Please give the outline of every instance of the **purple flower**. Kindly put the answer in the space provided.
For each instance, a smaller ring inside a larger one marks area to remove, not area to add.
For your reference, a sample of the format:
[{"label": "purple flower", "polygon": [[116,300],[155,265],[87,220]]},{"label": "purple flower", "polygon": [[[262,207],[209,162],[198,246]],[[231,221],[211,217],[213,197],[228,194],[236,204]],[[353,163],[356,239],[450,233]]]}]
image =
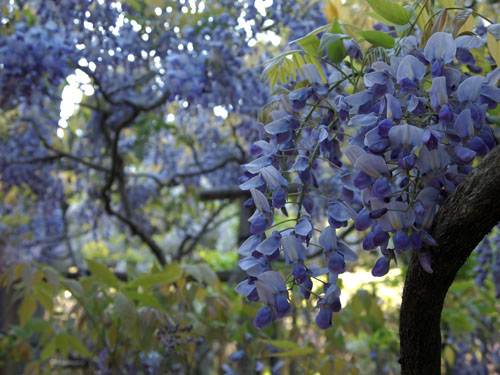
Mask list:
[{"label": "purple flower", "polygon": [[451,123],[453,120],[454,116],[452,107],[448,104],[444,104],[439,111],[439,118],[442,123],[447,124]]},{"label": "purple flower", "polygon": [[308,300],[310,297],[313,286],[312,280],[309,276],[301,285],[301,287],[299,287],[299,293],[304,299]]},{"label": "purple flower", "polygon": [[318,327],[321,329],[325,330],[332,326],[332,311],[328,308],[320,308],[320,310],[315,320]]},{"label": "purple flower", "polygon": [[432,64],[431,72],[433,77],[437,77],[443,73],[444,64],[452,62],[456,54],[456,45],[451,35],[443,32],[435,32],[429,39],[424,49],[424,55],[428,62]]},{"label": "purple flower", "polygon": [[284,207],[286,203],[286,192],[280,189],[279,190],[275,190],[272,195],[272,206],[279,209]]},{"label": "purple flower", "polygon": [[345,261],[344,260],[344,256],[338,252],[335,252],[331,254],[329,259],[328,266],[329,271],[333,273],[340,274],[344,273],[346,269]]},{"label": "purple flower", "polygon": [[394,126],[394,123],[392,121],[388,119],[385,119],[379,123],[376,129],[377,129],[378,134],[383,137],[388,137],[389,130]]},{"label": "purple flower", "polygon": [[433,79],[430,91],[429,93],[431,101],[431,107],[434,109],[440,108],[442,106],[448,103],[448,95],[446,85],[446,79],[444,76],[440,76]]},{"label": "purple flower", "polygon": [[257,328],[262,329],[268,327],[272,322],[275,319],[276,315],[275,311],[270,308],[266,306],[264,306],[259,309],[254,321],[254,326]]},{"label": "purple flower", "polygon": [[278,319],[283,317],[287,315],[291,310],[291,306],[288,300],[284,294],[281,293],[276,296],[275,306],[276,304],[277,317]]},{"label": "purple flower", "polygon": [[273,231],[272,235],[270,236],[259,244],[256,248],[256,250],[264,255],[272,255],[275,251],[279,249],[280,244],[281,240],[281,235],[278,231]]},{"label": "purple flower", "polygon": [[383,178],[378,178],[380,179],[375,180],[374,185],[373,183],[372,193],[375,197],[379,198],[383,198],[387,196],[387,195],[391,193],[391,187],[387,181],[387,180]]},{"label": "purple flower", "polygon": [[411,247],[411,243],[410,239],[406,233],[399,231],[394,234],[393,239],[394,246],[396,250],[402,251],[406,251],[410,249]]},{"label": "purple flower", "polygon": [[355,222],[355,229],[359,231],[363,231],[369,228],[373,222],[373,220],[370,216],[370,212],[367,209],[363,208],[358,214],[358,215]]},{"label": "purple flower", "polygon": [[397,76],[397,81],[404,91],[410,91],[416,88],[415,82],[419,82],[425,74],[426,69],[424,64],[415,57],[411,55],[406,55],[401,61],[398,67]]},{"label": "purple flower", "polygon": [[303,265],[296,263],[295,262],[292,268],[292,276],[295,281],[299,284],[303,284],[307,279],[307,273]]},{"label": "purple flower", "polygon": [[372,270],[372,275],[376,277],[381,277],[388,273],[390,266],[390,259],[389,259],[385,257],[380,257],[377,261]]},{"label": "purple flower", "polygon": [[477,153],[468,148],[464,147],[458,147],[454,149],[454,153],[457,158],[462,162],[467,164],[471,162],[475,158],[476,154]]},{"label": "purple flower", "polygon": [[467,138],[474,133],[474,127],[470,109],[465,109],[458,115],[454,123],[454,128],[460,138],[463,139]]}]

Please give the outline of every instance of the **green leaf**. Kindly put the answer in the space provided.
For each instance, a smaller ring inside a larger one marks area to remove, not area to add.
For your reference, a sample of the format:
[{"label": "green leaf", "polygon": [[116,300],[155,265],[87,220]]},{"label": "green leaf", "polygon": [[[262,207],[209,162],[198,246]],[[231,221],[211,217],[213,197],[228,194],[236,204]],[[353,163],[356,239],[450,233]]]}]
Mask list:
[{"label": "green leaf", "polygon": [[125,295],[130,298],[136,301],[138,301],[141,305],[146,306],[162,309],[162,307],[158,300],[153,296],[151,294],[145,293],[140,293],[132,291],[127,291],[129,292],[124,292]]},{"label": "green leaf", "polygon": [[118,293],[115,298],[114,303],[114,312],[120,319],[122,325],[126,325],[130,327],[134,324],[136,320],[137,314],[136,308],[133,302],[122,293]]},{"label": "green leaf", "polygon": [[500,24],[489,25],[487,35],[487,42],[488,50],[490,51],[491,55],[497,64],[500,65]]},{"label": "green leaf", "polygon": [[[346,52],[342,40],[339,40],[329,44],[327,48],[327,54],[329,58],[332,62],[337,63],[341,62],[345,58]],[[330,34],[343,34],[343,30],[336,18],[332,23],[330,30]]]},{"label": "green leaf", "polygon": [[371,304],[369,314],[367,315],[371,316],[379,327],[383,327],[385,320],[383,313],[380,307],[377,303],[375,299],[373,299]]},{"label": "green leaf", "polygon": [[165,267],[163,271],[155,273],[143,275],[132,281],[128,283],[128,287],[136,288],[141,287],[145,289],[149,289],[158,284],[166,284],[174,282],[181,278],[183,273],[183,269],[179,267],[179,266],[176,262]]},{"label": "green leaf", "polygon": [[62,281],[62,284],[72,293],[74,297],[79,298],[82,296],[84,291],[82,286],[78,281],[70,279],[66,279]]},{"label": "green leaf", "polygon": [[317,28],[310,32],[305,36],[303,37],[289,42],[290,45],[294,43],[296,43],[300,40],[308,37],[312,35],[315,35],[328,29],[331,26],[328,24]]},{"label": "green leaf", "polygon": [[217,280],[217,275],[211,267],[206,264],[199,264],[198,267],[200,271],[204,281],[207,285],[215,285],[215,284]]},{"label": "green leaf", "polygon": [[[263,64],[267,65],[266,66],[262,74],[270,83],[271,92],[277,83],[279,78],[280,79],[286,78],[287,74],[286,71],[293,73],[287,75],[296,75],[297,71],[306,63],[301,55],[299,55],[305,51],[299,50],[294,50],[283,53],[272,59]],[[282,71],[285,71],[285,74],[283,75]],[[286,83],[284,80],[282,83]],[[289,56],[291,60],[287,57]],[[306,56],[310,56],[306,54]]]},{"label": "green leaf", "polygon": [[263,342],[262,343],[271,345],[277,348],[278,349],[296,349],[298,348],[298,344],[292,341],[282,340],[268,340],[264,339],[259,341]]},{"label": "green leaf", "polygon": [[56,342],[54,338],[47,344],[46,345],[45,344],[41,354],[41,360],[46,360],[50,358],[55,351],[56,347]]},{"label": "green leaf", "polygon": [[34,278],[34,272],[31,265],[32,264],[26,263],[22,269],[22,278],[24,285],[26,294],[30,294],[31,292],[32,287]]},{"label": "green leaf", "polygon": [[352,297],[349,304],[355,317],[358,318],[363,314],[364,307],[359,297],[359,296],[356,295]]},{"label": "green leaf", "polygon": [[204,282],[203,281],[203,276],[198,266],[194,264],[183,264],[182,267],[183,270],[187,272],[186,273],[192,276],[200,283]]},{"label": "green leaf", "polygon": [[319,55],[318,50],[320,45],[320,41],[318,37],[315,35],[308,35],[298,40],[297,39],[297,44],[302,47],[304,51],[313,56],[317,56]]},{"label": "green leaf", "polygon": [[445,8],[450,8],[454,7],[455,3],[455,1],[453,0],[438,0],[439,3]]},{"label": "green leaf", "polygon": [[59,275],[57,271],[52,268],[46,267],[43,270],[45,274],[45,277],[51,286],[52,286],[55,292],[59,289]]},{"label": "green leaf", "polygon": [[91,357],[92,355],[80,339],[75,336],[71,335],[67,334],[69,335],[65,335],[65,338],[70,347],[77,353],[85,357]]},{"label": "green leaf", "polygon": [[61,333],[55,336],[55,343],[56,347],[65,357],[68,356],[69,352],[69,346],[67,341],[67,337],[70,336],[66,333]]},{"label": "green leaf", "polygon": [[18,313],[20,321],[21,326],[24,326],[33,315],[36,310],[36,299],[34,295],[30,294],[23,299],[18,310]]},{"label": "green leaf", "polygon": [[317,351],[313,348],[309,347],[304,347],[306,348],[299,348],[284,352],[277,353],[273,353],[267,356],[274,357],[289,357],[300,356],[309,355],[314,353]]},{"label": "green leaf", "polygon": [[408,10],[402,6],[391,1],[387,0],[367,0],[367,1],[374,11],[387,20],[395,24],[400,25],[405,25],[409,23],[411,16]]},{"label": "green leaf", "polygon": [[470,16],[473,14],[473,10],[468,8],[463,10],[462,10],[456,14],[452,21],[453,29],[453,36],[455,39],[457,35],[460,30],[465,24]]},{"label": "green leaf", "polygon": [[339,42],[342,43],[342,39],[350,38],[350,35],[340,34],[324,33],[319,44],[318,51],[321,51],[329,46],[333,43]]},{"label": "green leaf", "polygon": [[117,277],[104,265],[100,263],[90,259],[85,259],[87,263],[89,269],[96,278],[101,281],[106,285],[111,287],[118,288],[119,286],[119,281]]},{"label": "green leaf", "polygon": [[488,26],[487,31],[490,34],[494,37],[496,41],[500,41],[500,24],[493,24]]},{"label": "green leaf", "polygon": [[443,357],[447,363],[451,366],[455,361],[455,354],[452,348],[448,345],[444,348],[443,353]]},{"label": "green leaf", "polygon": [[390,48],[394,47],[395,42],[394,38],[384,32],[372,30],[366,31],[358,31],[357,34],[358,34],[373,45],[378,46],[385,48]]},{"label": "green leaf", "polygon": [[[34,289],[34,293],[38,301],[43,307],[46,311],[51,312],[53,308],[53,302],[52,297],[48,291],[40,285],[36,285]],[[46,283],[43,284],[47,285]]]}]

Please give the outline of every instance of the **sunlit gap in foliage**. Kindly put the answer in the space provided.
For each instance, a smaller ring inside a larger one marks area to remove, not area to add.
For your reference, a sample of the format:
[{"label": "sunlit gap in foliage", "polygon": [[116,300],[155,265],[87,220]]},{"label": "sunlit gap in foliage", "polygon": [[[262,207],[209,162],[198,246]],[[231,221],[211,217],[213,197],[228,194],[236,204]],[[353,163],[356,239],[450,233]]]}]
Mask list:
[{"label": "sunlit gap in foliage", "polygon": [[[60,139],[64,137],[64,130],[68,125],[68,119],[74,114],[82,100],[83,95],[90,96],[94,95],[94,89],[90,82],[90,78],[81,70],[77,69],[74,74],[69,75],[66,80],[68,84],[64,88],[62,94],[62,99],[60,107],[60,119],[58,122],[59,127],[57,130],[57,135]],[[81,129],[77,129],[76,134],[81,137],[82,134]]]}]

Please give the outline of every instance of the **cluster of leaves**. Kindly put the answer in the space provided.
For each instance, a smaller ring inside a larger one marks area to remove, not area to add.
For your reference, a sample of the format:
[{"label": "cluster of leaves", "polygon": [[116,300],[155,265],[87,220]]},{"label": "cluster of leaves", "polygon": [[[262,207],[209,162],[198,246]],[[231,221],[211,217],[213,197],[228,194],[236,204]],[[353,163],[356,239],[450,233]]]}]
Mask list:
[{"label": "cluster of leaves", "polygon": [[[187,374],[199,373],[202,367],[231,374],[243,372],[258,373],[271,369],[273,374],[278,374],[294,365],[294,360],[301,358],[300,373],[318,372],[322,374],[359,374],[357,367],[343,357],[337,334],[324,345],[321,338],[310,333],[297,342],[290,339],[288,330],[277,331],[273,339],[259,333],[251,325],[251,318],[256,309],[248,304],[242,304],[241,298],[223,285],[206,265],[170,265],[161,270],[155,269],[150,273],[137,275],[127,281],[121,279],[103,264],[87,259],[89,276],[62,275],[50,267],[24,263],[19,263],[0,276],[0,287],[13,291],[7,311],[16,308],[20,322],[1,335],[0,344],[0,364],[20,362],[26,364],[25,374],[65,373],[63,367],[80,368],[100,375],[168,373]],[[378,302],[367,294],[362,299],[372,313]],[[353,308],[356,321],[367,321],[363,307]],[[373,327],[380,327],[373,321]]]},{"label": "cluster of leaves", "polygon": [[[346,26],[335,21],[297,41],[303,50],[292,51],[270,62],[267,72],[272,86],[280,79],[283,84],[292,66],[300,73],[300,78],[274,90],[275,100],[267,106],[262,117],[265,138],[255,143],[251,150],[256,159],[245,165],[240,187],[251,192],[252,197],[248,204],[257,208],[250,219],[252,236],[238,249],[242,259],[238,265],[250,276],[236,288],[250,300],[264,303],[255,319],[255,326],[262,328],[290,313],[289,290],[298,287],[302,299],[310,299],[315,278],[323,283],[322,291],[313,294],[317,300],[316,324],[324,330],[332,326],[332,313],[341,310],[338,277],[346,271],[346,264],[357,260],[357,254],[337,234],[337,230],[348,225],[365,234],[362,249],[369,251],[380,250],[381,254],[372,269],[373,276],[384,276],[398,256],[411,249],[416,252],[424,270],[432,274],[432,255],[426,248],[438,245],[429,233],[436,213],[447,197],[472,169],[477,159],[487,154],[496,144],[490,124],[500,101],[500,70],[489,56],[479,62],[473,55],[485,45],[486,33],[493,36],[497,45],[500,40],[497,23],[473,32],[459,33],[464,14],[459,12],[449,26],[444,17],[448,17],[448,10],[443,9],[430,29],[419,30],[415,27],[421,14],[386,0],[368,1],[379,16],[396,25],[398,39],[390,35],[393,31],[356,31],[358,37],[345,33]],[[296,204],[292,219],[284,220],[295,224],[273,231],[276,211],[288,216],[289,207]],[[282,256],[291,272],[284,277],[272,267]],[[317,267],[307,257],[320,251],[325,261]],[[364,55],[358,44],[360,37],[373,45]],[[297,193],[291,192],[289,179],[299,188]]]},{"label": "cluster of leaves", "polygon": [[[161,270],[157,269],[147,274],[141,274],[129,281],[122,281],[103,264],[87,259],[90,276],[78,279],[65,277],[50,267],[43,266],[39,268],[29,263],[21,263],[8,269],[0,278],[0,286],[12,291],[11,306],[18,306],[19,326],[13,326],[7,334],[15,341],[14,348],[25,348],[22,356],[16,355],[20,350],[12,350],[10,361],[22,360],[30,365],[26,370],[30,374],[45,373],[58,368],[58,359],[72,358],[78,367],[91,369],[99,374],[153,373],[159,371],[173,371],[177,373],[190,373],[190,369],[202,356],[206,338],[210,338],[221,325],[228,321],[228,298],[220,295],[222,287],[215,274],[205,265],[194,265],[180,266],[175,263]],[[36,311],[41,307],[45,312],[42,319]]]}]

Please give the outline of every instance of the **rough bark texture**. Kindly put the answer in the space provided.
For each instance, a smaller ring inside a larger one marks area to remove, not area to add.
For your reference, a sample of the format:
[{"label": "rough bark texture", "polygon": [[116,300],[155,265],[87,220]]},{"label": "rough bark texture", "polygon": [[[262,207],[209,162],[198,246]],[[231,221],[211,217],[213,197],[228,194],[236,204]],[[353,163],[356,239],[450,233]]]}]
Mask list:
[{"label": "rough bark texture", "polygon": [[415,253],[410,262],[403,291],[400,320],[400,334],[401,356],[400,361],[403,375],[439,375],[441,371],[441,349],[440,318],[446,294],[458,271],[479,242],[500,220],[500,146],[497,146],[457,188],[440,209],[434,223],[432,234],[439,244],[437,248],[426,248],[431,252],[433,273],[428,275],[422,268]]}]

